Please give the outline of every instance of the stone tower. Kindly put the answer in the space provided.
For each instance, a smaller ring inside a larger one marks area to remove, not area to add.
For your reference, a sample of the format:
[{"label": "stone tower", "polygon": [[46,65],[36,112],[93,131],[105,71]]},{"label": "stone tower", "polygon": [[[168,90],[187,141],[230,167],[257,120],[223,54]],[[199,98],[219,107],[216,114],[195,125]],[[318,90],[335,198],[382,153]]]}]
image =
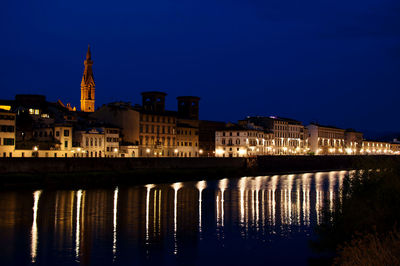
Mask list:
[{"label": "stone tower", "polygon": [[93,62],[91,58],[90,46],[88,46],[88,50],[87,52],[86,59],[84,62],[84,66],[85,66],[81,83],[81,111],[86,112],[94,112],[95,110],[95,85],[92,68]]},{"label": "stone tower", "polygon": [[179,118],[198,120],[199,118],[199,104],[200,98],[196,96],[179,96],[178,98],[177,96],[178,104],[178,114]]}]

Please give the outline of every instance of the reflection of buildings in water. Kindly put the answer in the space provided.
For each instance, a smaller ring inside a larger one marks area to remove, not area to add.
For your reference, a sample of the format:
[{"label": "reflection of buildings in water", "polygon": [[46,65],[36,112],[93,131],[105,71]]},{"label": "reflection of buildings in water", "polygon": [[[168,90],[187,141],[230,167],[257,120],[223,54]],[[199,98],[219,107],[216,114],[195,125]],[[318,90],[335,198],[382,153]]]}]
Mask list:
[{"label": "reflection of buildings in water", "polygon": [[182,183],[175,183],[171,186],[174,190],[174,254],[176,255],[178,252],[177,233],[177,206],[178,194],[178,190],[182,187]]},{"label": "reflection of buildings in water", "polygon": [[207,187],[207,185],[206,181],[199,181],[198,183],[197,181],[196,188],[198,189],[199,193],[199,197],[198,202],[199,206],[198,211],[199,222],[199,226],[200,240],[202,239],[202,234],[201,236],[202,230],[202,194],[203,190]]},{"label": "reflection of buildings in water", "polygon": [[81,219],[81,210],[82,194],[82,190],[79,190],[78,189],[76,197],[77,197],[76,203],[77,201],[76,210],[76,224],[75,229],[76,227],[75,246],[75,256],[77,261],[79,261],[80,249],[80,233],[81,223],[80,225]]},{"label": "reflection of buildings in water", "polygon": [[[57,191],[54,196],[55,197],[54,210],[54,241],[53,245],[55,250],[60,251],[68,249],[74,251],[74,245],[75,247],[73,232],[74,234],[74,223],[75,225],[74,216],[75,191]],[[54,202],[50,198],[49,202]],[[50,214],[52,211],[49,207]],[[43,206],[40,210],[43,211]],[[50,194],[49,192],[44,195]]]},{"label": "reflection of buildings in water", "polygon": [[333,212],[334,208],[334,199],[335,193],[334,188],[335,190],[335,185],[336,179],[338,172],[332,171],[330,172],[329,173],[329,209],[331,213]]},{"label": "reflection of buildings in water", "polygon": [[295,209],[296,225],[299,226],[301,225],[301,184],[301,180],[300,178],[296,178],[295,182],[296,200]]},{"label": "reflection of buildings in water", "polygon": [[304,173],[306,174],[302,174],[302,190],[303,202],[302,206],[303,212],[303,224],[307,226],[311,225],[310,224],[310,192],[311,178],[311,174],[309,173]]},{"label": "reflection of buildings in water", "polygon": [[317,222],[318,226],[322,221],[322,216],[321,218],[323,204],[324,200],[323,182],[323,178],[322,178],[325,173],[319,172],[315,174],[315,181],[316,199],[315,206]]},{"label": "reflection of buildings in water", "polygon": [[346,175],[346,174],[350,174],[350,172],[344,171],[340,171],[339,174],[338,191],[339,189],[339,201],[342,202],[343,194],[343,185],[344,179]]},{"label": "reflection of buildings in water", "polygon": [[269,218],[270,223],[274,228],[276,224],[276,198],[275,200],[277,186],[279,177],[276,175],[275,175],[271,177],[271,180],[269,186],[270,187],[269,192],[269,196],[268,200],[269,210],[270,216],[269,214],[270,220]]},{"label": "reflection of buildings in water", "polygon": [[245,229],[240,231],[242,232],[241,233],[242,237],[246,238],[248,233],[249,220],[248,197],[248,192],[247,188],[249,180],[251,179],[247,177],[243,177],[239,179],[238,186],[240,193],[239,204],[240,208],[239,213],[240,211],[240,227]]},{"label": "reflection of buildings in water", "polygon": [[118,187],[116,187],[114,191],[114,196],[113,215],[113,254],[113,261],[115,261],[117,248],[117,220],[118,202]]},{"label": "reflection of buildings in water", "polygon": [[40,196],[42,192],[41,190],[38,190],[33,193],[34,202],[33,207],[33,219],[31,233],[31,262],[34,263],[35,263],[37,254],[38,236],[37,217],[38,211],[38,207]]},{"label": "reflection of buildings in water", "polygon": [[281,224],[284,225],[291,225],[292,223],[292,197],[291,199],[292,190],[294,175],[288,175],[286,176],[281,176],[281,205],[280,203],[281,209]]},{"label": "reflection of buildings in water", "polygon": [[151,189],[156,186],[152,184],[147,184],[149,185],[146,185],[146,212],[145,230],[145,235],[146,245],[148,245],[149,237],[149,217],[150,195]]},{"label": "reflection of buildings in water", "polygon": [[[251,238],[257,231],[256,237],[264,237],[264,232],[275,234],[280,221],[286,226],[310,226],[311,221],[310,214],[315,208],[317,224],[322,221],[320,212],[326,198],[331,210],[340,194],[337,189],[341,189],[346,171],[323,173],[307,174],[282,176],[244,177],[237,180],[237,188],[232,188],[233,180],[224,179],[217,182],[217,192],[205,188],[210,184],[204,181],[193,183],[176,183],[172,185],[164,185],[124,188],[117,188],[113,190],[63,191],[41,193],[37,190],[33,195],[29,193],[29,217],[33,206],[33,221],[29,220],[26,229],[31,231],[30,257],[33,262],[37,261],[38,250],[47,250],[42,244],[50,243],[56,251],[69,250],[79,263],[88,264],[92,252],[100,253],[104,250],[111,262],[111,254],[114,261],[124,253],[120,244],[122,239],[128,242],[132,241],[139,247],[128,256],[141,256],[146,252],[151,255],[155,254],[166,245],[172,249],[174,254],[184,254],[187,240],[191,241],[201,239],[209,230],[207,226],[211,224],[210,229],[215,230],[214,225],[217,224],[217,236],[226,239],[230,235],[223,229],[238,225],[240,234],[244,239]],[[40,233],[40,244],[38,244],[38,231],[42,232],[46,222],[43,218],[38,219],[38,212],[42,218],[46,214],[48,222],[51,241],[42,241]],[[315,202],[311,186],[315,179]],[[105,242],[93,245],[94,239],[98,239]],[[4,218],[5,214],[0,214],[0,226]],[[11,208],[0,205],[1,210]],[[168,236],[168,241],[162,241],[164,236]],[[213,208],[216,203],[215,214]],[[211,215],[212,219],[205,218]],[[91,247],[97,249],[92,251]],[[51,200],[47,200],[52,195]]]},{"label": "reflection of buildings in water", "polygon": [[[220,189],[221,194],[221,198],[220,205],[221,213],[220,220],[218,221],[221,226],[223,227],[224,225],[224,193],[227,187],[228,181],[228,179],[226,178],[221,180],[220,180],[218,184],[218,188]],[[217,204],[217,208],[218,210],[218,206]],[[218,196],[217,197],[218,199]]]}]

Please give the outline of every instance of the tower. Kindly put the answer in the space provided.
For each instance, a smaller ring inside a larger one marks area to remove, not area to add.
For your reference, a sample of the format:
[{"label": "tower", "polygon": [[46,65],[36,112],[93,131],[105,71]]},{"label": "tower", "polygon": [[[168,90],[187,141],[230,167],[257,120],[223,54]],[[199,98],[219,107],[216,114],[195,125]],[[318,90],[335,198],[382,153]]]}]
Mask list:
[{"label": "tower", "polygon": [[147,92],[143,92],[141,93],[142,97],[142,103],[144,110],[157,113],[161,113],[165,111],[165,97],[167,94],[163,92],[153,91],[149,91]]},{"label": "tower", "polygon": [[178,116],[181,118],[187,119],[198,120],[199,118],[199,104],[200,98],[195,96],[179,96],[178,98],[177,96],[178,104]]},{"label": "tower", "polygon": [[86,55],[86,59],[84,62],[84,66],[85,66],[82,78],[81,85],[81,111],[86,112],[94,112],[95,110],[95,85],[92,68],[93,62],[91,58],[90,46],[88,46],[88,50]]}]

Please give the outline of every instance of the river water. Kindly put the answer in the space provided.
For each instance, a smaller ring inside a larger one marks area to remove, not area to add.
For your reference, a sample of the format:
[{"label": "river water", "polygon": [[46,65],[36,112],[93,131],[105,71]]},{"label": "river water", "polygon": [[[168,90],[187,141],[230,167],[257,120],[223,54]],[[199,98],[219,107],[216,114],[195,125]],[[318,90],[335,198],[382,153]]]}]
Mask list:
[{"label": "river water", "polygon": [[66,190],[0,191],[0,265],[110,265],[265,265],[306,265],[309,257],[314,255],[309,246],[309,241],[315,237],[314,228],[322,220],[321,209],[325,204],[329,208],[333,208],[335,199],[340,198],[340,189],[347,171],[334,171],[313,173],[234,178],[206,181],[124,187],[116,187],[108,189]]}]

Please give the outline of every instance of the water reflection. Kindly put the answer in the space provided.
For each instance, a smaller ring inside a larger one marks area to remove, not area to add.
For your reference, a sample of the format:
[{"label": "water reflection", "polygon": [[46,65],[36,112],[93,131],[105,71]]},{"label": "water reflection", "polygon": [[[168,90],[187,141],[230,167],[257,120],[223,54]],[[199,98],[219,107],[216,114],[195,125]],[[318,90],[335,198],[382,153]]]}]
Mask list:
[{"label": "water reflection", "polygon": [[117,220],[118,202],[118,188],[117,186],[114,192],[114,196],[113,215],[113,260],[115,260],[116,253],[117,247]]},{"label": "water reflection", "polygon": [[[342,199],[341,191],[346,171],[328,172],[250,177],[244,177],[237,179],[224,179],[217,181],[204,181],[142,186],[109,190],[44,191],[38,190],[28,195],[20,191],[13,194],[0,193],[0,228],[12,228],[12,232],[25,227],[30,231],[30,251],[18,249],[19,253],[32,263],[43,260],[51,264],[117,264],[152,262],[156,264],[170,256],[186,258],[185,264],[189,262],[194,253],[204,254],[218,247],[230,250],[232,241],[244,241],[249,244],[256,240],[266,243],[303,232],[311,233],[313,226],[322,222],[322,209],[326,203],[328,208],[333,212],[335,201]],[[0,254],[2,258],[11,258],[16,250]],[[14,235],[18,241],[25,242],[26,234]],[[4,245],[7,238],[3,232],[0,241]],[[25,203],[31,206],[27,209],[21,208]]]},{"label": "water reflection", "polygon": [[204,181],[199,181],[196,185],[197,188],[199,192],[198,205],[199,203],[198,211],[199,223],[199,227],[200,239],[202,239],[201,232],[202,234],[202,195],[203,191],[207,186],[206,181],[202,180]]},{"label": "water reflection", "polygon": [[31,261],[34,262],[36,261],[37,252],[38,238],[37,218],[38,214],[38,209],[39,199],[42,192],[43,191],[38,190],[33,193],[34,202],[33,207],[33,219],[31,233]]}]

